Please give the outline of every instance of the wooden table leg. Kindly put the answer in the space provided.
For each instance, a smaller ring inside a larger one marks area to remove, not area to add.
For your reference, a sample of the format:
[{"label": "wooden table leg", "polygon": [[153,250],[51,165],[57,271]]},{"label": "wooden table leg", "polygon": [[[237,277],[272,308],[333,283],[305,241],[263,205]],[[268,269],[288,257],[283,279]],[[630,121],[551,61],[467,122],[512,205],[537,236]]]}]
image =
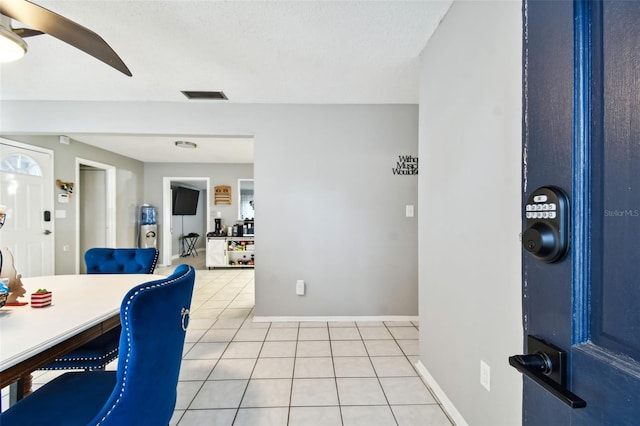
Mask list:
[{"label": "wooden table leg", "polygon": [[28,374],[21,377],[18,381],[11,384],[10,389],[9,406],[11,406],[23,398],[29,395],[32,391],[32,374]]},{"label": "wooden table leg", "polygon": [[33,378],[32,374],[28,374],[28,375],[22,377],[19,381],[19,387],[21,382],[22,382],[22,398],[23,398],[29,395],[32,391],[32,378]]}]

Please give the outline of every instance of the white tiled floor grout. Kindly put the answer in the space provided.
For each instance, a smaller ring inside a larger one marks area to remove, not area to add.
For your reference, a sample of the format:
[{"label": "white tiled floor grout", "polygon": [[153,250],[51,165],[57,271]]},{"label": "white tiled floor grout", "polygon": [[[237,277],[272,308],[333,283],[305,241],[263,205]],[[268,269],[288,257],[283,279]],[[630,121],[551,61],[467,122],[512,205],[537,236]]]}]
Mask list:
[{"label": "white tiled floor grout", "polygon": [[[452,424],[414,368],[418,358],[418,324],[410,322],[321,322],[253,323],[254,287],[254,270],[243,269],[207,270],[197,270],[191,310],[191,320],[186,339],[175,411],[170,424],[181,426],[328,426],[332,425],[357,426],[413,425],[423,426]],[[33,378],[34,389],[56,376],[55,372],[35,372]],[[173,268],[158,268],[157,273],[168,274]]]}]

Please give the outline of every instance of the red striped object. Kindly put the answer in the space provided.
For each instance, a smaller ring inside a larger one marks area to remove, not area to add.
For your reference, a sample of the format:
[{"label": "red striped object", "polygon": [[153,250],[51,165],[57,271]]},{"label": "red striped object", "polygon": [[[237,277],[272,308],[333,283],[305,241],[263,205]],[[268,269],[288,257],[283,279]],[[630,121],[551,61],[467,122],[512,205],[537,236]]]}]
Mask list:
[{"label": "red striped object", "polygon": [[52,292],[43,292],[39,293],[31,293],[31,307],[36,308],[40,308],[45,307],[51,305],[52,299]]}]

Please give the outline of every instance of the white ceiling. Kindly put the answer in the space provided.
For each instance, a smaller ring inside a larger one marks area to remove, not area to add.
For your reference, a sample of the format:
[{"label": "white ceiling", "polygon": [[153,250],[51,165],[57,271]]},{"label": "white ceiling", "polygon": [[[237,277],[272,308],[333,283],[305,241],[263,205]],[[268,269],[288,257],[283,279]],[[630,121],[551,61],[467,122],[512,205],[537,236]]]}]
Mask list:
[{"label": "white ceiling", "polygon": [[[179,91],[184,90],[224,91],[229,100],[208,102],[245,103],[393,104],[417,104],[418,98],[419,54],[449,7],[452,0],[392,1],[316,1],[118,0],[33,0],[38,4],[56,12],[94,31],[104,38],[120,56],[134,75],[130,78],[97,60],[47,35],[28,38],[29,52],[21,61],[0,66],[0,97],[4,100],[51,100],[205,102],[187,100]],[[119,152],[126,146],[127,155],[146,161],[167,161],[166,155],[161,159],[142,147],[146,138],[98,135],[68,135],[73,138]],[[230,155],[234,144],[224,140],[225,147],[214,148],[220,154]],[[231,140],[242,145],[241,152],[246,148],[246,139]],[[168,143],[181,138],[175,134],[162,142]]]},{"label": "white ceiling", "polygon": [[[165,135],[121,135],[99,134],[81,134],[71,133],[66,135],[72,139],[93,145],[106,150],[116,152],[144,162],[198,163],[202,162],[213,163],[253,163],[253,138],[245,137],[230,138],[216,137],[173,136]],[[180,148],[175,146],[175,142],[180,140],[194,142],[198,146],[194,149]]]}]

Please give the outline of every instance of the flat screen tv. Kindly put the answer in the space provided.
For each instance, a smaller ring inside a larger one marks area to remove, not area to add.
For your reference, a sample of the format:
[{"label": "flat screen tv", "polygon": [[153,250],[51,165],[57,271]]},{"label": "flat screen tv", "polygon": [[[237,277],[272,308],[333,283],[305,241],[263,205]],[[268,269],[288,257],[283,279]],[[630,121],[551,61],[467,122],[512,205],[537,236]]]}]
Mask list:
[{"label": "flat screen tv", "polygon": [[173,189],[173,215],[196,215],[200,191],[182,187],[177,187]]}]

